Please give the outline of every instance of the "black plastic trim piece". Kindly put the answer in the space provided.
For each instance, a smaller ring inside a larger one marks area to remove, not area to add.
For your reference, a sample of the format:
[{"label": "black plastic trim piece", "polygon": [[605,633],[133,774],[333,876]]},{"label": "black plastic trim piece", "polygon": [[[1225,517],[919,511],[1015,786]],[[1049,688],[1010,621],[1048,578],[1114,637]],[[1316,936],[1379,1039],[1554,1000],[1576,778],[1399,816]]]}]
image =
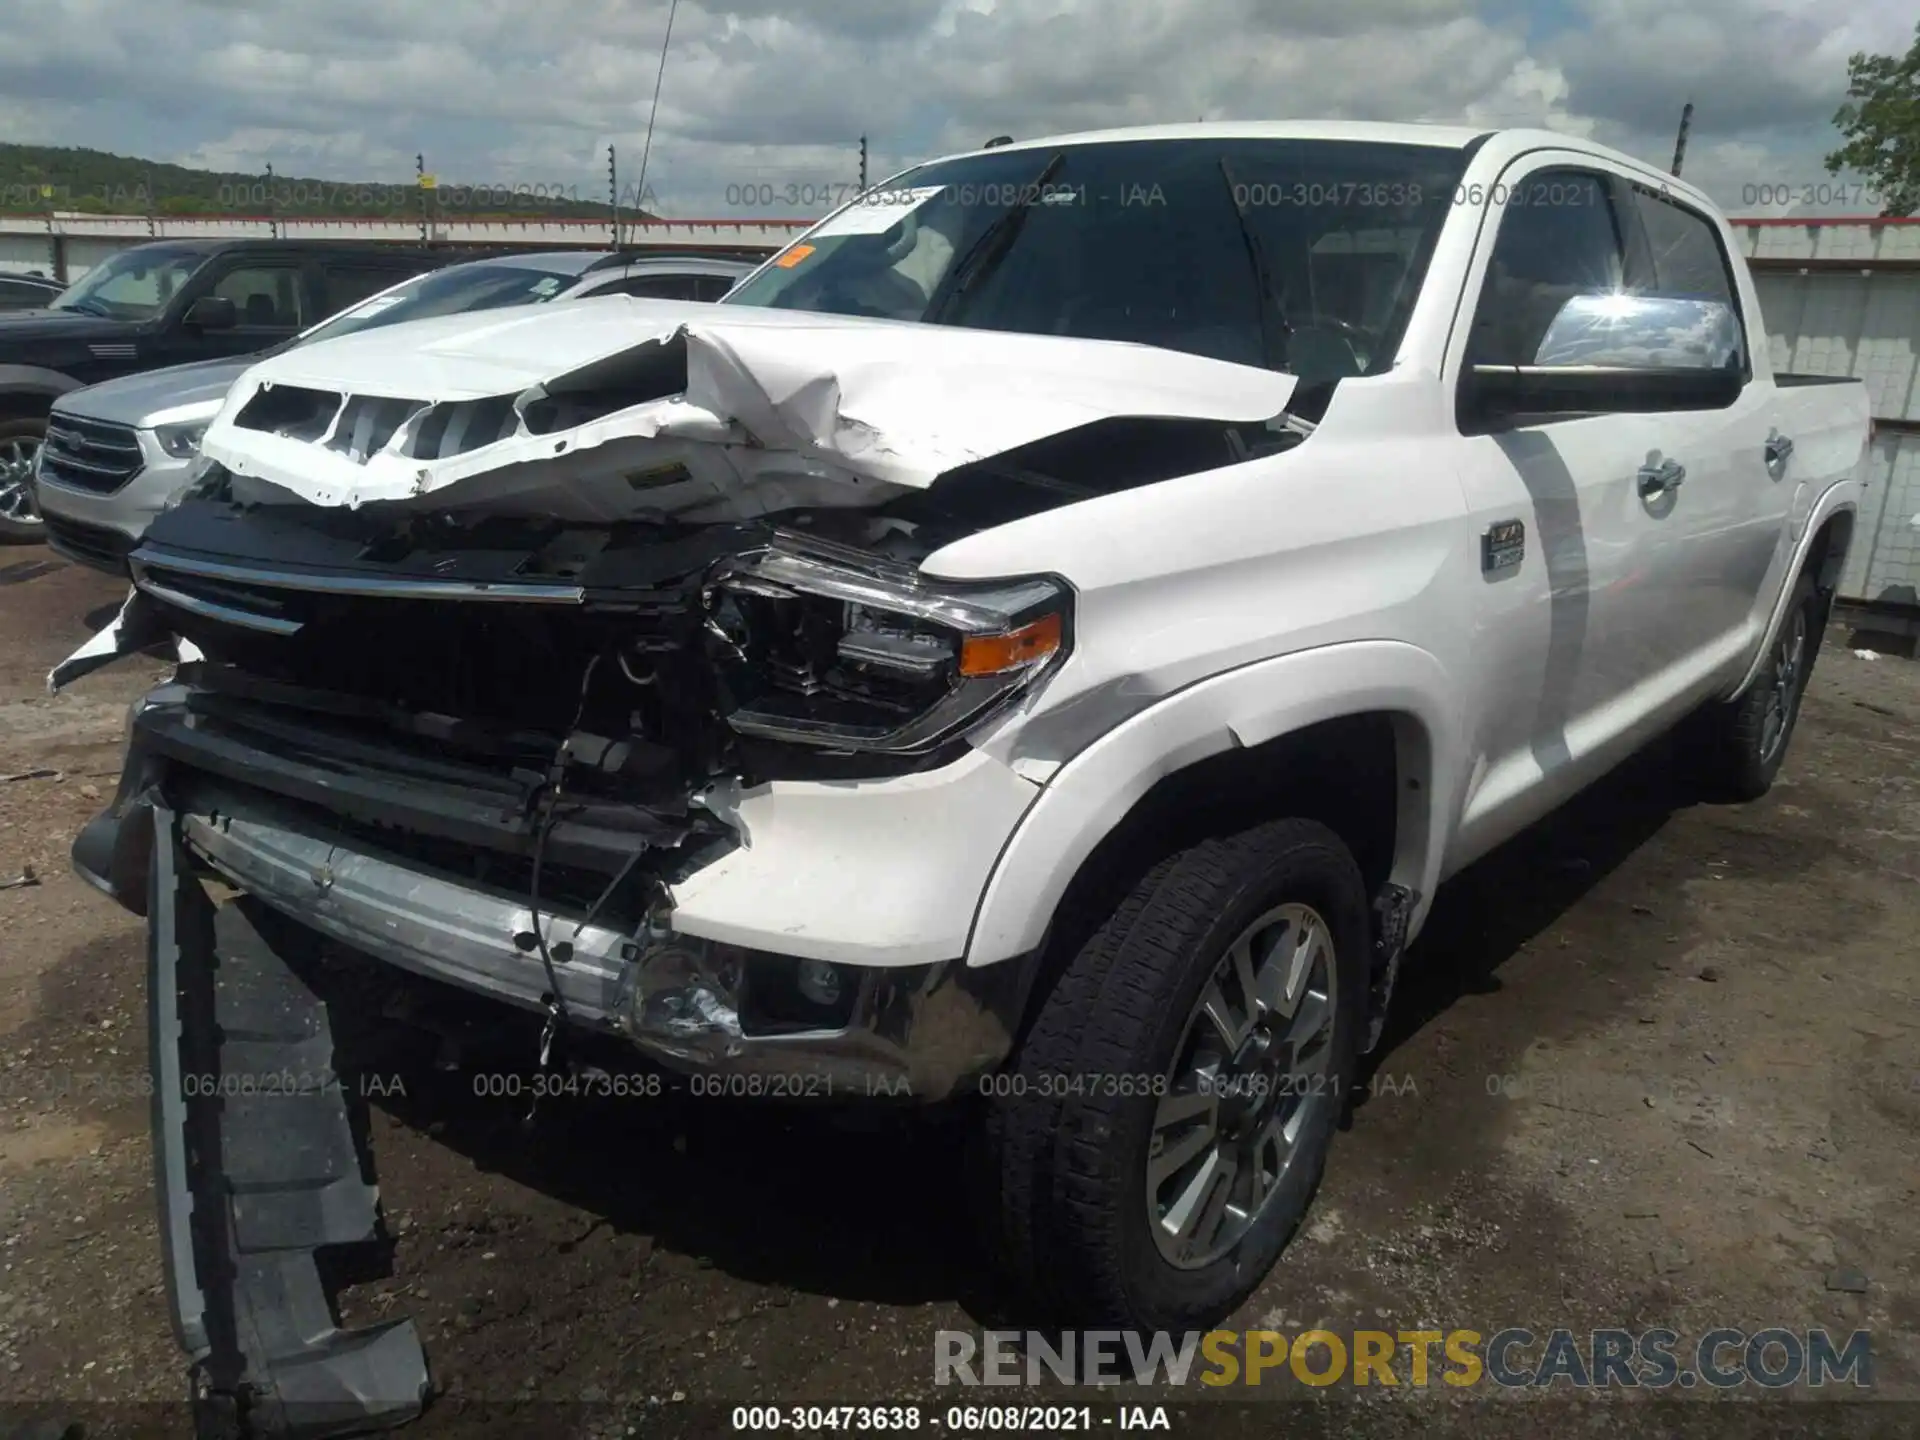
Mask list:
[{"label": "black plastic trim piece", "polygon": [[194,1202],[189,1179],[187,1116],[183,1070],[180,977],[183,930],[198,920],[206,898],[197,885],[179,871],[183,854],[173,842],[174,818],[170,811],[156,808],[149,817],[157,838],[147,907],[151,917],[148,950],[149,1064],[153,1084],[151,1106],[152,1144],[164,1273],[176,1340],[196,1364],[212,1352],[206,1321],[206,1297],[202,1291],[192,1230]]},{"label": "black plastic trim piece", "polygon": [[[136,735],[145,751],[247,788],[300,801],[356,821],[413,831],[508,854],[531,855],[540,828],[530,803],[537,776],[524,785],[478,770],[464,783],[403,769],[398,755],[389,769],[340,754],[326,755],[327,738],[319,731],[304,746],[296,746],[285,733],[251,738],[242,726],[170,706],[148,708],[136,722]],[[544,842],[549,862],[611,872],[621,868],[636,848],[649,844],[672,845],[684,837],[683,829],[663,821],[645,829],[646,812],[630,804],[593,806],[585,803],[554,823]],[[591,824],[596,812],[615,824]],[[191,785],[191,775],[181,775],[178,782]]]},{"label": "black plastic trim piece", "polygon": [[249,899],[216,906],[195,875],[173,810],[154,806],[155,857],[149,909],[150,1063],[154,1084],[152,1126],[164,1267],[176,1335],[189,1357],[198,1433],[314,1440],[400,1425],[420,1415],[432,1390],[424,1350],[410,1318],[350,1331],[340,1329],[316,1252],[381,1240],[377,1187],[367,1180],[348,1108],[348,1087],[334,1071],[334,1048],[325,1005],[289,960],[302,939]]},{"label": "black plastic trim piece", "polygon": [[1369,1028],[1361,1053],[1370,1053],[1377,1047],[1384,1031],[1418,893],[1410,888],[1390,882],[1383,886],[1373,901],[1373,945],[1369,983]]}]

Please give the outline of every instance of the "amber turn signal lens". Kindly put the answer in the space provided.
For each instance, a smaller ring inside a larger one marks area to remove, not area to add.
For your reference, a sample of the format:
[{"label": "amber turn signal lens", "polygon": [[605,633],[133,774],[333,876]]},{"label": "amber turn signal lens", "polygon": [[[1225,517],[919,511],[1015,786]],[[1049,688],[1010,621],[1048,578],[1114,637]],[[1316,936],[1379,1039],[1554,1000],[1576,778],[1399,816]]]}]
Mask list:
[{"label": "amber turn signal lens", "polygon": [[966,637],[961,646],[959,669],[963,676],[975,677],[1000,674],[1044,659],[1058,651],[1062,643],[1062,619],[1053,613],[1005,634]]}]

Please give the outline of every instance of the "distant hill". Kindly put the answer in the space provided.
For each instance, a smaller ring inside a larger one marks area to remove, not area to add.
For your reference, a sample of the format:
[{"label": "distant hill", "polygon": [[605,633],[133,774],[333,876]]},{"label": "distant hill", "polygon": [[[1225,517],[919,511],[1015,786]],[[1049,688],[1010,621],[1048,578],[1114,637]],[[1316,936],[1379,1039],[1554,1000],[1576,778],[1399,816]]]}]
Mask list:
[{"label": "distant hill", "polygon": [[[599,218],[607,216],[606,192],[552,184],[459,185],[446,176],[425,190],[414,179],[357,182],[205,170],[143,160],[91,149],[0,143],[0,214],[45,214],[49,209],[98,213],[184,215],[219,213],[317,217],[418,216],[423,197],[445,219],[532,218]],[[622,213],[639,219],[630,187],[621,197]]]}]

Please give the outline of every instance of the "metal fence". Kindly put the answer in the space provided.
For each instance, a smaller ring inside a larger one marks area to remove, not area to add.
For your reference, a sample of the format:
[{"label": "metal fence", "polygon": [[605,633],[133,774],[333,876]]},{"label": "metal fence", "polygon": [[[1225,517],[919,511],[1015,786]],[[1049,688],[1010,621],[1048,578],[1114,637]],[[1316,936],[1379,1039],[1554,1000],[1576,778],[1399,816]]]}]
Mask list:
[{"label": "metal fence", "polygon": [[1736,221],[1736,228],[1754,271],[1773,367],[1781,370],[1858,378],[1867,385],[1875,431],[1863,467],[1868,488],[1840,591],[1843,599],[1875,606],[1908,622],[1920,622],[1920,221],[1891,219]]}]

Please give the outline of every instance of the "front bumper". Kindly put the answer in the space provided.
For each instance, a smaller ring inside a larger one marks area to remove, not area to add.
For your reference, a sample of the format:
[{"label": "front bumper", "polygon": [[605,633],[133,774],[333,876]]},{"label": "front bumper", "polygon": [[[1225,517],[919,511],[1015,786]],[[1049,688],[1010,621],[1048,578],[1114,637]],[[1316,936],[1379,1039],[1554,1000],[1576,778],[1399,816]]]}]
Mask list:
[{"label": "front bumper", "polygon": [[43,509],[42,516],[48,545],[55,553],[75,562],[117,577],[129,575],[127,559],[138,541],[113,528],[85,524]]},{"label": "front bumper", "polygon": [[198,459],[181,459],[162,451],[150,431],[139,431],[142,465],[119,489],[101,492],[58,483],[42,469],[35,477],[36,494],[52,548],[79,563],[119,575],[127,574],[126,558],[137,545],[150,523],[190,481]]},{"label": "front bumper", "polygon": [[[1002,783],[975,760],[898,781],[783,787],[792,803],[764,815],[744,796],[735,810],[747,841],[683,879],[648,924],[596,918],[587,904],[543,901],[538,916],[555,983],[539,953],[530,894],[487,884],[406,852],[406,831],[440,827],[460,846],[510,848],[526,838],[499,827],[500,806],[343,774],[314,775],[290,754],[252,752],[245,737],[188,716],[186,686],[158,690],[138,715],[119,796],[76,840],[72,859],[81,876],[138,913],[144,901],[156,805],[176,813],[180,844],[193,863],[338,945],[429,979],[537,1012],[555,987],[570,1021],[627,1041],[668,1069],[734,1080],[730,1093],[854,1099],[887,1095],[934,1102],[954,1095],[1007,1056],[1030,969],[1018,961],[973,968],[963,962],[964,936],[928,941],[950,922],[940,904],[926,904],[919,933],[903,907],[930,886],[929,866],[958,880],[954,838],[932,829],[931,810],[971,814],[952,793]],[[552,834],[555,854],[593,858],[592,835]],[[829,1001],[794,1001],[803,969],[828,983]],[[985,874],[969,889],[948,889],[944,906],[975,906]],[[962,835],[989,863],[1003,836]],[[822,943],[820,920],[829,914],[850,943]],[[393,846],[366,839],[368,819],[388,827]],[[950,943],[941,959],[918,960],[926,946]],[[315,803],[361,827],[330,822]]]},{"label": "front bumper", "polygon": [[[885,968],[837,966],[833,973],[852,989],[842,1022],[753,1034],[738,980],[730,984],[724,971],[733,949],[665,930],[639,935],[543,906],[539,918],[566,1013],[576,1023],[633,1041],[645,1054],[675,1069],[761,1082],[738,1092],[821,1098],[902,1095],[941,1100],[1001,1060],[1010,1046],[1010,997],[999,994],[1016,966],[971,969],[960,963]],[[526,900],[479,889],[387,855],[304,832],[285,819],[232,797],[180,817],[187,848],[235,886],[289,917],[353,949],[422,976],[537,1012],[550,986],[538,950],[515,938],[530,936],[536,919]],[[756,965],[772,971],[798,967],[793,958],[762,954],[745,959],[746,985]]]}]

